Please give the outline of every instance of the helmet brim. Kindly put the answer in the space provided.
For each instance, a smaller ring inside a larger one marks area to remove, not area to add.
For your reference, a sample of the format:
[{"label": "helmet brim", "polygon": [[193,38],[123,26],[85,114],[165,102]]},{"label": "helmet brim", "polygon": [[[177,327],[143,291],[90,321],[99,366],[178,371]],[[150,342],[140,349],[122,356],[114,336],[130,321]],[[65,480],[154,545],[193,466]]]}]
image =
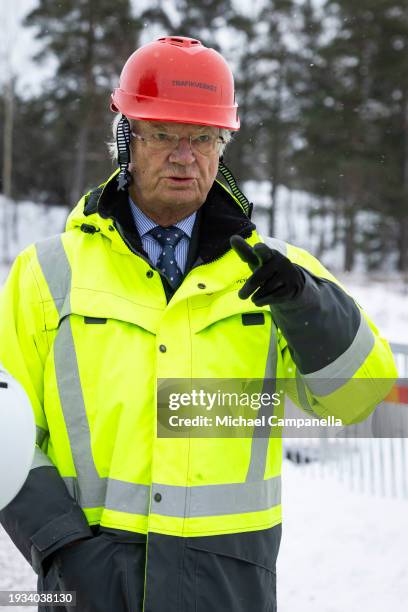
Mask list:
[{"label": "helmet brim", "polygon": [[120,112],[130,119],[194,124],[195,125],[206,125],[236,131],[240,129],[240,121],[238,115],[238,107],[235,103],[233,106],[203,105],[198,103],[178,101],[138,95],[131,95],[118,88],[113,93],[111,99],[111,111]]}]

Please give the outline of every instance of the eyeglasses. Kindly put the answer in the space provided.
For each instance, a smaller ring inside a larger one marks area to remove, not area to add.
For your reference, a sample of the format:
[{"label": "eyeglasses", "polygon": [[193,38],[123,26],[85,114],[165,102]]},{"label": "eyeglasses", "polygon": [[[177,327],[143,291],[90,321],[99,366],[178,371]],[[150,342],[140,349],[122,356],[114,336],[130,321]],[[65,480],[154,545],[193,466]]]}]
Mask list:
[{"label": "eyeglasses", "polygon": [[134,138],[145,143],[152,149],[163,152],[167,152],[170,153],[178,147],[180,140],[186,137],[189,141],[190,147],[193,152],[208,156],[217,149],[219,151],[220,148],[225,142],[223,138],[217,135],[202,133],[197,135],[183,136],[159,131],[151,133],[145,136],[132,132],[131,133]]}]

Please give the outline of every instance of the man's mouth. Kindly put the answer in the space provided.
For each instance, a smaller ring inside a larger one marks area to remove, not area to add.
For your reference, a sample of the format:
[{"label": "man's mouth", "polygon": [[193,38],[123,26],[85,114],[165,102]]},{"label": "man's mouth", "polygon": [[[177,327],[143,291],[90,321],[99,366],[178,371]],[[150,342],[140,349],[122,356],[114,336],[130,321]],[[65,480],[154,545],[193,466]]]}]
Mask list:
[{"label": "man's mouth", "polygon": [[169,177],[165,177],[168,178],[170,180],[182,183],[185,182],[189,182],[194,180],[194,178],[190,177],[183,177],[171,176]]}]

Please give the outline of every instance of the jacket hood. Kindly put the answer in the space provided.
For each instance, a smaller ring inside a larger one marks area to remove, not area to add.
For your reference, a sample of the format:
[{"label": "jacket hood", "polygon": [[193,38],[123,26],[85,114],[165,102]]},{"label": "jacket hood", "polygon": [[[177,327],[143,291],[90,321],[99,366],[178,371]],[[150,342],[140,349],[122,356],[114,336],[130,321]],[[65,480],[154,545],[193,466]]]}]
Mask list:
[{"label": "jacket hood", "polygon": [[103,183],[96,188],[90,191],[82,197],[70,213],[67,219],[65,230],[69,231],[76,228],[80,228],[84,224],[95,227],[96,231],[100,231],[105,234],[110,235],[109,227],[112,222],[111,218],[101,215],[98,209],[99,201],[106,187],[112,183],[116,184],[115,178],[119,172],[119,168]]}]

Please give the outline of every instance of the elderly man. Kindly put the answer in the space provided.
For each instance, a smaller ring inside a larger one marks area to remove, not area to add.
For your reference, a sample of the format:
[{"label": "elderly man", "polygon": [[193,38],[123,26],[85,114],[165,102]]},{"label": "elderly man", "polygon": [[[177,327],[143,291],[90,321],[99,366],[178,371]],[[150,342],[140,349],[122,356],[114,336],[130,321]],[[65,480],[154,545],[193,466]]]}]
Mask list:
[{"label": "elderly man", "polygon": [[[396,372],[389,347],[360,308],[318,261],[304,251],[275,239],[261,237],[250,219],[250,205],[219,158],[232,132],[239,128],[232,74],[221,56],[198,41],[182,37],[165,37],[139,48],[127,61],[112,99],[112,109],[120,113],[117,135],[119,169],[102,185],[85,196],[70,215],[65,232],[28,248],[17,259],[2,296],[0,315],[0,360],[25,388],[33,404],[38,432],[35,460],[23,490],[1,514],[1,523],[39,575],[39,589],[49,592],[75,591],[80,612],[247,612],[276,611],[275,567],[281,536],[280,474],[281,443],[268,426],[252,426],[250,435],[198,437],[190,431],[179,437],[160,436],[157,409],[158,381],[233,380],[264,379],[272,390],[278,378],[292,380],[290,395],[312,415],[332,415],[348,424],[363,419],[388,392]],[[371,381],[362,394],[353,382],[358,378]],[[39,609],[55,610],[50,602]],[[215,179],[220,169],[225,182]]]}]

